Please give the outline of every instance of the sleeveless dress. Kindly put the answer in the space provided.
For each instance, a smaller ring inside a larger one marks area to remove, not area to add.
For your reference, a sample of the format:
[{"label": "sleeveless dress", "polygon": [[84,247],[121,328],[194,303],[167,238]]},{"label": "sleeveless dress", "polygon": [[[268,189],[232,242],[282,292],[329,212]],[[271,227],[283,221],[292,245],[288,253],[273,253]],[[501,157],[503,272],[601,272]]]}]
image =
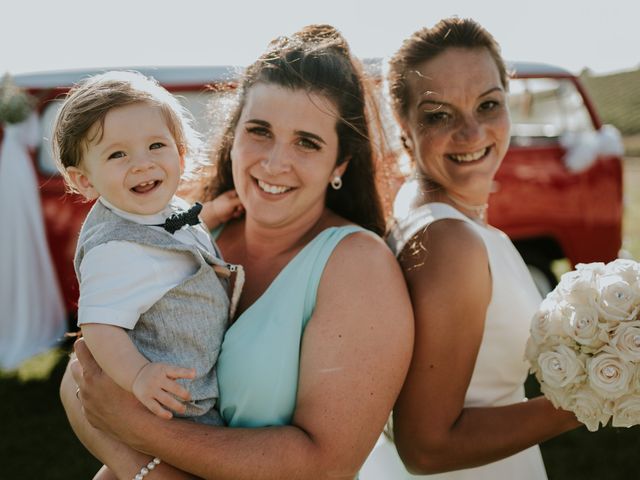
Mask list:
[{"label": "sleeveless dress", "polygon": [[219,411],[226,424],[231,427],[254,427],[290,425],[296,404],[301,341],[305,327],[314,312],[317,292],[321,277],[329,257],[339,242],[349,234],[366,230],[356,226],[330,227],[321,232],[298,253],[280,272],[262,295],[246,310],[240,315],[226,332],[218,359]]},{"label": "sleeveless dress", "polygon": [[[449,205],[441,203],[430,203],[411,210],[409,215],[398,223],[391,233],[388,242],[397,255],[413,237],[431,224],[442,219],[456,219],[467,222],[481,235],[487,251],[492,278],[492,297],[487,310],[483,337],[470,383],[464,401],[464,407],[501,406],[520,402],[525,399],[523,384],[527,375],[528,367],[524,359],[525,344],[528,337],[530,320],[541,302],[541,298],[520,255],[506,235],[497,229],[477,224]],[[406,471],[393,444],[382,435],[360,473],[360,480],[397,480],[415,478],[424,478],[444,480],[539,480],[547,478],[539,447],[535,446],[501,460],[479,467],[432,475],[414,476]]]}]

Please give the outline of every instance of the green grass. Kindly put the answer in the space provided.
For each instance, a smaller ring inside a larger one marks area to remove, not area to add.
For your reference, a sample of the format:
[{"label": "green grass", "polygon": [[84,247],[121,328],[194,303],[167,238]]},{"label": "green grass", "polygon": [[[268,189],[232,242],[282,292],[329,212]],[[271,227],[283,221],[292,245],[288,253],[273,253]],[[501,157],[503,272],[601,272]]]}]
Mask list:
[{"label": "green grass", "polygon": [[[91,478],[100,466],[77,440],[67,423],[58,395],[58,387],[67,362],[68,346],[38,356],[24,363],[17,371],[0,373],[0,479],[28,479],[67,480]],[[640,448],[640,427],[625,429],[615,429],[607,427],[593,434],[581,428],[544,443],[541,447],[550,480],[626,480],[640,477],[636,459]],[[640,158],[626,158],[624,171],[626,204],[624,222],[624,247],[640,260]],[[535,380],[530,378],[527,384],[528,396],[536,396],[538,392]],[[566,265],[558,264],[558,270],[566,269]]]},{"label": "green grass", "polygon": [[608,75],[593,76],[585,72],[581,75],[581,79],[589,93],[603,122],[615,125],[623,134],[628,135],[640,133],[640,69]]},{"label": "green grass", "polygon": [[627,155],[631,157],[640,157],[640,133],[636,133],[636,134],[623,137],[624,148]]},{"label": "green grass", "polygon": [[623,238],[623,249],[629,251],[636,260],[640,261],[640,156],[633,158],[626,158],[624,165],[624,198],[625,198]]},{"label": "green grass", "polygon": [[69,427],[58,396],[58,389],[67,361],[68,354],[63,348],[51,350],[26,362],[15,372],[0,372],[0,433],[0,479],[32,479],[63,480],[92,478],[100,465],[81,445]]},{"label": "green grass", "polygon": [[[618,428],[606,427],[592,433],[583,427],[564,434],[541,444],[540,446],[549,480],[627,480],[639,478],[637,463],[638,450],[640,449],[640,425],[629,428]],[[534,377],[530,376],[526,384],[527,397],[531,398],[540,395],[539,387]]]},{"label": "green grass", "polygon": [[[58,386],[67,362],[67,352],[63,349],[56,349],[26,362],[17,372],[0,372],[0,396],[2,400],[0,418],[3,433],[0,437],[0,479],[28,479],[67,480],[91,478],[100,465],[82,446],[76,439],[66,421],[58,396]],[[540,445],[550,480],[627,480],[637,477],[637,456],[640,445],[640,427],[625,429],[615,429],[607,427],[593,434],[582,427]],[[539,394],[534,378],[530,378],[527,384],[528,397]]]}]

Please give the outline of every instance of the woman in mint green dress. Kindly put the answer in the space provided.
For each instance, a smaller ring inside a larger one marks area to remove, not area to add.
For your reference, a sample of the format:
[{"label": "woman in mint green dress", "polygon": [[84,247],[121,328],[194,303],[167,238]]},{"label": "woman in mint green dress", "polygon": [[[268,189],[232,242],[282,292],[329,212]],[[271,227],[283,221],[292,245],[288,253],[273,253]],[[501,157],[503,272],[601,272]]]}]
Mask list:
[{"label": "woman in mint green dress", "polygon": [[80,340],[76,345],[77,361],[72,361],[61,388],[61,397],[75,432],[88,449],[106,465],[96,478],[134,478],[136,474],[153,479],[202,477],[220,479],[353,478],[377,440],[403,382],[412,351],[413,329],[412,312],[402,273],[393,255],[379,237],[385,226],[375,183],[374,164],[375,151],[370,140],[363,80],[344,40],[332,26],[309,26],[290,37],[274,39],[266,53],[247,69],[238,92],[238,106],[231,116],[215,160],[217,171],[208,193],[211,197],[235,188],[245,210],[244,217],[227,223],[216,240],[227,262],[245,267],[246,280],[236,314],[225,336],[218,363],[220,398],[218,409],[229,427],[212,427],[179,420],[164,421],[151,414],[101,372]]}]

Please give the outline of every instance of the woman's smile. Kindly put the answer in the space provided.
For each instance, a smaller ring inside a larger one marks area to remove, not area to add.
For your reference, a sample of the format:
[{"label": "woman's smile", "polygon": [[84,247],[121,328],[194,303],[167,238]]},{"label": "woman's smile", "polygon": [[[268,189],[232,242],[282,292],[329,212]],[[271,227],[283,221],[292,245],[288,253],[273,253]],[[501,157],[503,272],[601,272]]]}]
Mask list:
[{"label": "woman's smile", "polygon": [[487,157],[490,152],[492,147],[490,146],[481,149],[474,152],[467,153],[447,154],[447,157],[459,164],[472,163],[477,163],[483,160]]},{"label": "woman's smile", "polygon": [[506,93],[501,84],[500,74],[491,55],[484,49],[449,48],[444,52],[420,64],[417,69],[422,75],[409,78],[416,106],[414,110],[410,110],[406,128],[408,140],[414,147],[412,153],[420,169],[435,183],[450,192],[465,192],[464,197],[472,204],[485,204],[493,184],[493,178],[503,159],[509,144],[510,120],[506,100]]},{"label": "woman's smile", "polygon": [[271,195],[281,195],[290,191],[294,188],[282,185],[271,184],[260,179],[256,179],[257,184],[260,189],[261,190]]},{"label": "woman's smile", "polygon": [[292,89],[271,84],[256,84],[248,91],[246,101],[237,127],[231,152],[234,182],[238,194],[245,208],[247,219],[271,227],[293,224],[307,225],[315,223],[324,210],[326,192],[332,177],[340,176],[346,165],[336,167],[338,152],[338,140],[335,107],[328,98],[300,89]]}]

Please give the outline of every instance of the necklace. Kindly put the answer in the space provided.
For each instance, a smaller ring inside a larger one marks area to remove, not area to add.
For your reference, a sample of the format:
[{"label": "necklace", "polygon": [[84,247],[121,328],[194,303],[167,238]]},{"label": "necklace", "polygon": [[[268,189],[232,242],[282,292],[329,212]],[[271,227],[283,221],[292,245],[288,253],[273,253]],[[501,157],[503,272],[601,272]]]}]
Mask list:
[{"label": "necklace", "polygon": [[468,204],[460,200],[445,192],[446,196],[455,204],[467,210],[472,213],[475,218],[480,220],[484,222],[487,208],[488,208],[488,202],[481,205],[474,205]]}]

